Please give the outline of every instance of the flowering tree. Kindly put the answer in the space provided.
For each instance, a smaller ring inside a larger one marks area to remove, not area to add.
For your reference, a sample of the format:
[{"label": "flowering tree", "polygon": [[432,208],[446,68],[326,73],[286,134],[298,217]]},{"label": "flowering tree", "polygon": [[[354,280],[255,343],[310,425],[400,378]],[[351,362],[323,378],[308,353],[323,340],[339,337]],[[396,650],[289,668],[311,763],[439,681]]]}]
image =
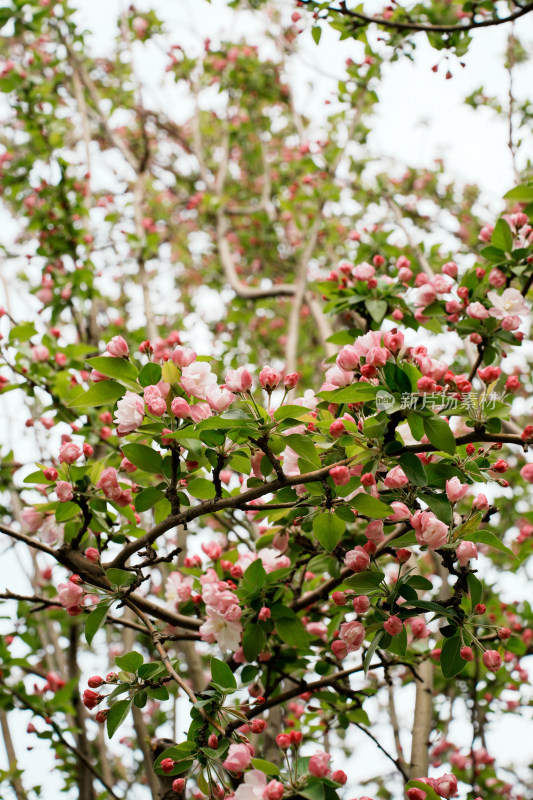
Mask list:
[{"label": "flowering tree", "polygon": [[[24,448],[2,453],[2,541],[18,555],[31,587],[23,590],[7,577],[2,595],[11,622],[1,642],[0,717],[9,766],[0,776],[17,800],[45,795],[40,777],[25,768],[10,730],[24,712],[29,734],[50,743],[64,778],[64,791],[83,800],[131,797],[330,800],[365,789],[356,775],[343,772],[343,754],[368,737],[383,757],[367,789],[380,798],[527,797],[528,770],[497,761],[485,738],[495,711],[520,715],[533,645],[533,612],[521,589],[531,553],[533,518],[527,500],[533,469],[524,456],[533,438],[527,407],[529,353],[525,339],[533,278],[533,186],[526,181],[509,191],[501,218],[480,220],[472,209],[477,190],[457,187],[437,171],[402,170],[397,180],[368,167],[366,141],[385,54],[368,46],[359,63],[351,59],[319,136],[296,104],[288,77],[301,18],[286,21],[270,6],[269,57],[245,42],[207,43],[201,56],[168,42],[157,14],[129,9],[119,20],[115,53],[95,59],[68,3],[14,2],[0,11],[7,33],[0,87],[10,100],[2,134],[2,199],[18,231],[8,245],[2,327],[0,388],[7,412],[26,435]],[[138,53],[165,42],[166,88],[185,106],[185,120],[177,120],[143,91]],[[472,734],[467,748],[453,742],[449,727],[461,712]],[[499,576],[513,573],[516,603],[501,602]],[[405,694],[412,698],[407,734],[398,723]],[[424,237],[442,227],[444,244],[425,248]],[[390,747],[375,731],[385,715],[390,727]],[[33,315],[13,299],[12,288],[23,289]]]}]

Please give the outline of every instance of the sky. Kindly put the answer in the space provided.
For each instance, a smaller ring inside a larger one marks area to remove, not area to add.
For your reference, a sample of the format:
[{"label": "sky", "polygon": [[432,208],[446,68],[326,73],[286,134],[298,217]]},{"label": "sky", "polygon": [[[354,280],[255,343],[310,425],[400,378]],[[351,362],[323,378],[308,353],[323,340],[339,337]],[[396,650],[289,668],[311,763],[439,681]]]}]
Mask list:
[{"label": "sky", "polygon": [[[505,103],[508,89],[508,77],[501,65],[506,33],[494,27],[477,35],[461,67],[456,59],[446,60],[419,37],[415,63],[404,59],[389,68],[380,90],[380,101],[375,123],[369,141],[371,150],[392,165],[399,162],[431,167],[435,158],[444,158],[449,172],[460,182],[480,184],[486,206],[496,212],[501,206],[501,197],[515,182],[507,144],[507,126],[486,109],[476,112],[462,104],[464,98],[483,84],[487,94],[500,96]],[[224,0],[155,0],[135,3],[140,10],[154,8],[165,20],[170,33],[169,40],[197,52],[207,36],[214,41],[242,37],[252,44],[261,42],[262,22],[257,15],[231,12]],[[361,58],[360,44],[349,41],[339,43],[337,34],[325,25],[318,49],[308,32],[299,37],[301,54],[290,64],[297,102],[319,123],[324,101],[330,98],[347,58]],[[112,44],[115,33],[113,21],[118,13],[129,4],[120,0],[78,0],[80,23],[93,32],[92,43],[95,52],[103,55]],[[136,64],[152,100],[156,99],[180,122],[186,115],[186,107],[176,103],[175,95],[158,79],[167,58],[162,51],[140,45],[135,50]],[[526,723],[507,716],[492,735],[504,757],[525,761],[530,757],[530,738]],[[375,746],[365,742],[354,757],[336,765],[358,770],[361,779],[375,771]],[[532,68],[529,64],[516,70],[515,89],[517,97],[526,97],[533,80]],[[53,767],[46,757],[46,742],[39,742],[31,753],[32,765],[45,773]],[[24,732],[29,717],[23,715],[14,726],[19,754],[31,742]],[[531,46],[533,39],[533,23],[530,17],[517,23],[515,32]],[[55,800],[62,780],[51,772],[43,800]],[[10,556],[3,559],[3,566],[10,577],[18,572],[21,588],[25,583],[16,561]],[[408,693],[400,709],[400,717],[409,726],[412,701]],[[460,719],[451,734],[467,745],[469,733]],[[280,4],[288,17],[294,8],[293,0],[283,0]],[[135,800],[144,794],[135,787],[128,800]],[[0,425],[0,438],[7,439],[7,426]],[[96,661],[92,659],[86,665],[87,673],[95,668]],[[29,460],[23,443],[18,455]],[[386,729],[377,729],[378,737],[387,737]],[[454,77],[447,81],[444,76],[448,68]],[[3,765],[4,753],[0,751],[0,769]],[[16,306],[24,307],[22,298]],[[436,63],[438,72],[431,71]]]}]

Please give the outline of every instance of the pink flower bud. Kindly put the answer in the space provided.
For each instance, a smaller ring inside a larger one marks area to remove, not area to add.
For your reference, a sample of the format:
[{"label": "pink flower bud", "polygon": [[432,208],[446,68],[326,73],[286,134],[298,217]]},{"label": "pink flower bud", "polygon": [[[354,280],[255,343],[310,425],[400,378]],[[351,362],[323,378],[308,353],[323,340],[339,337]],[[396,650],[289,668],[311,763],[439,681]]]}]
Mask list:
[{"label": "pink flower bud", "polygon": [[58,481],[56,485],[56,492],[59,502],[66,502],[71,501],[74,495],[73,490],[71,484],[65,481]]},{"label": "pink flower bud", "polygon": [[450,479],[446,481],[446,492],[447,496],[451,503],[457,502],[464,497],[468,490],[468,485],[462,484],[458,478],[455,476]]},{"label": "pink flower bud", "polygon": [[346,429],[345,425],[343,421],[339,419],[340,420],[334,420],[331,424],[329,430],[330,435],[335,439],[341,437],[345,433]]},{"label": "pink flower bud", "polygon": [[370,602],[369,598],[365,595],[361,595],[353,598],[352,604],[355,612],[359,614],[364,614],[369,610],[370,606]]},{"label": "pink flower bud", "polygon": [[228,372],[225,379],[225,384],[227,389],[232,392],[239,393],[246,393],[251,389],[252,383],[252,379],[251,375],[243,366],[235,370]]},{"label": "pink flower bud", "polygon": [[344,559],[344,563],[348,568],[357,573],[362,572],[368,569],[370,564],[370,558],[368,554],[361,546],[358,546],[352,550],[347,552]]},{"label": "pink flower bud", "polygon": [[268,782],[266,787],[263,792],[263,797],[267,800],[279,800],[283,797],[284,791],[284,787],[282,783],[276,780],[273,780]]},{"label": "pink flower bud", "polygon": [[474,654],[471,647],[467,646],[464,646],[460,648],[460,656],[463,660],[468,661],[473,661],[474,659]]},{"label": "pink flower bud", "polygon": [[173,771],[176,762],[171,758],[165,758],[160,762],[160,766],[162,770],[165,774],[168,774]]},{"label": "pink flower bud", "polygon": [[104,681],[100,676],[93,676],[88,679],[88,686],[93,689],[98,688],[102,685],[103,685]]},{"label": "pink flower bud", "polygon": [[271,618],[271,612],[269,608],[264,606],[260,610],[258,615],[258,619],[261,621],[265,621]]},{"label": "pink flower bud", "polygon": [[114,336],[111,340],[106,347],[106,351],[113,357],[123,357],[128,356],[129,352],[129,348],[126,342],[123,337],[119,336]]},{"label": "pink flower bud", "polygon": [[458,545],[457,552],[456,550],[458,560],[462,568],[466,565],[471,558],[477,558],[478,556],[477,548],[474,542],[467,541],[463,541]]},{"label": "pink flower bud", "polygon": [[183,419],[190,418],[191,414],[190,405],[184,398],[180,397],[176,397],[171,404],[171,409],[173,414],[179,419]]},{"label": "pink flower bud", "polygon": [[102,701],[103,697],[97,693],[89,689],[88,689],[83,692],[82,699],[84,706],[90,710],[92,710],[99,703]]},{"label": "pink flower bud", "polygon": [[336,658],[343,660],[346,656],[348,652],[348,647],[346,643],[339,639],[332,642],[331,649]]},{"label": "pink flower bud", "polygon": [[486,650],[483,654],[482,658],[484,666],[490,671],[496,673],[500,668],[502,664],[502,660],[497,650]]},{"label": "pink flower bud", "polygon": [[335,591],[332,595],[332,599],[335,605],[342,606],[346,605],[347,601],[347,596],[346,592],[339,591]]},{"label": "pink flower bud", "polygon": [[263,389],[270,393],[278,386],[282,378],[281,373],[269,366],[264,366],[259,374],[259,380]]},{"label": "pink flower bud", "polygon": [[82,449],[77,445],[71,442],[68,442],[61,447],[59,451],[59,459],[60,463],[73,464],[82,454]]},{"label": "pink flower bud", "polygon": [[400,634],[404,629],[404,625],[401,619],[397,616],[393,615],[386,620],[383,625],[385,630],[392,636],[396,636]]},{"label": "pink flower bud", "polygon": [[212,735],[211,733],[208,739],[208,746],[212,749],[217,749],[218,745],[218,739],[217,735],[213,733]]},{"label": "pink flower bud", "polygon": [[179,346],[175,348],[172,354],[172,361],[176,367],[181,369],[185,367],[190,366],[196,359],[197,355],[195,351],[189,348]]},{"label": "pink flower bud", "polygon": [[299,374],[295,372],[289,374],[285,376],[283,380],[284,386],[287,390],[291,390],[297,386],[299,379]]},{"label": "pink flower bud", "polygon": [[100,560],[100,555],[98,549],[93,547],[88,547],[85,552],[85,558],[92,563],[98,563]]},{"label": "pink flower bud", "polygon": [[309,760],[308,770],[311,775],[318,778],[325,778],[330,772],[329,763],[331,759],[330,754],[323,751],[317,751]]},{"label": "pink flower bud", "polygon": [[341,785],[344,785],[347,781],[347,777],[346,773],[342,770],[336,770],[331,776],[333,781]]},{"label": "pink flower bud", "polygon": [[182,793],[185,789],[186,781],[184,778],[176,778],[172,783],[172,788],[174,792],[178,793]]},{"label": "pink flower bud", "polygon": [[347,484],[350,479],[350,474],[348,468],[344,466],[339,465],[329,470],[329,474],[333,480],[334,484],[338,486],[342,486]]}]

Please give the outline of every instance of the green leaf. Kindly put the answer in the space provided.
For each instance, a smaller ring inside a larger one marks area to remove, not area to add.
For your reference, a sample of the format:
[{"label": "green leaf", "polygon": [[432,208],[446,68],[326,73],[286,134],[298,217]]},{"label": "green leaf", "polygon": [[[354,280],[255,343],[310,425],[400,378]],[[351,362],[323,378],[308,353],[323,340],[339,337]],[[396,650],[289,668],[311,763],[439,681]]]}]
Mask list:
[{"label": "green leaf", "polygon": [[329,551],[333,550],[344,532],[346,526],[344,522],[333,513],[329,512],[325,512],[316,516],[313,521],[313,531],[316,538],[324,548]]},{"label": "green leaf", "polygon": [[380,644],[380,642],[384,635],[384,630],[378,630],[375,635],[365,655],[363,666],[364,666],[365,677],[371,664],[371,661]]},{"label": "green leaf", "polygon": [[132,700],[126,699],[115,703],[110,707],[106,722],[108,735],[111,739],[118,728],[125,720],[131,708]]},{"label": "green leaf", "polygon": [[424,466],[418,457],[413,453],[405,453],[398,458],[399,463],[405,473],[411,484],[418,486],[427,486],[428,480]]},{"label": "green leaf", "polygon": [[131,585],[136,580],[136,576],[132,573],[125,570],[115,568],[106,569],[106,576],[111,584],[118,587]]},{"label": "green leaf", "polygon": [[456,635],[444,640],[440,657],[440,662],[442,673],[445,678],[452,678],[463,670],[466,664],[459,654],[462,644],[460,636]]},{"label": "green leaf", "polygon": [[224,662],[212,656],[210,666],[211,670],[211,674],[213,682],[226,689],[237,689],[237,684],[234,675],[230,667]]},{"label": "green leaf", "polygon": [[136,386],[138,375],[138,370],[131,362],[122,358],[100,356],[87,360],[87,364],[93,369],[108,377],[124,383],[128,386],[132,384]]},{"label": "green leaf", "polygon": [[143,367],[140,372],[138,378],[140,384],[144,387],[157,384],[161,380],[162,370],[160,365],[153,362],[150,362]]},{"label": "green leaf", "polygon": [[449,525],[451,523],[452,513],[451,505],[445,493],[424,492],[420,492],[419,498],[427,504],[431,511],[442,521]]},{"label": "green leaf", "polygon": [[152,449],[152,448],[142,444],[131,443],[122,446],[122,453],[137,467],[146,472],[157,474],[162,474],[163,470],[163,464],[161,454]]},{"label": "green leaf", "polygon": [[337,390],[320,392],[318,396],[329,402],[333,402],[337,404],[341,404],[370,401],[374,399],[378,391],[379,387],[373,385],[365,382],[359,382]]},{"label": "green leaf", "polygon": [[344,582],[359,594],[366,594],[377,589],[385,577],[384,573],[375,571],[365,571],[346,578]]},{"label": "green leaf", "polygon": [[394,513],[394,509],[380,500],[367,494],[359,493],[350,501],[350,505],[356,509],[360,513],[371,518],[376,519],[385,518]]},{"label": "green leaf", "polygon": [[37,334],[37,332],[33,322],[24,322],[12,327],[9,334],[9,342],[12,343],[18,342],[19,343],[23,343],[29,340],[33,336]]},{"label": "green leaf", "polygon": [[426,793],[425,800],[442,800],[431,787],[421,781],[415,779],[409,781],[405,786],[405,790],[412,788],[416,788],[421,790]]},{"label": "green leaf", "polygon": [[268,775],[280,775],[280,769],[276,765],[269,761],[263,759],[257,758],[252,758],[251,763],[254,768],[259,770]]},{"label": "green leaf", "polygon": [[392,641],[387,648],[388,651],[400,656],[404,656],[407,650],[407,630],[404,624],[402,631],[397,635],[392,637]]},{"label": "green leaf", "polygon": [[430,442],[439,449],[452,455],[454,455],[456,448],[456,444],[454,435],[449,426],[441,417],[435,415],[423,418],[424,430]]},{"label": "green leaf", "polygon": [[298,419],[308,413],[309,413],[310,409],[303,407],[295,405],[283,405],[277,409],[274,413],[274,419],[278,422],[287,418],[291,418]]},{"label": "green leaf", "polygon": [[265,635],[263,630],[259,624],[247,624],[243,632],[242,640],[243,650],[246,660],[250,662],[254,662],[264,646],[265,642]]},{"label": "green leaf", "polygon": [[533,185],[522,184],[513,188],[504,195],[504,199],[512,200],[518,202],[533,203]]},{"label": "green leaf", "polygon": [[491,244],[495,247],[509,253],[512,251],[513,241],[513,236],[509,224],[502,217],[497,222],[491,237]]},{"label": "green leaf", "polygon": [[483,586],[479,580],[473,572],[469,572],[467,576],[467,580],[469,588],[471,600],[472,608],[472,611],[479,602],[480,604],[483,594]]},{"label": "green leaf", "polygon": [[311,31],[314,42],[318,45],[320,41],[322,33],[322,28],[316,25],[312,27]]},{"label": "green leaf", "polygon": [[267,578],[267,574],[265,570],[261,559],[259,558],[253,561],[245,571],[243,576],[243,580],[250,584],[254,589],[259,588],[265,585]]},{"label": "green leaf", "polygon": [[312,439],[309,435],[297,434],[291,434],[284,437],[286,444],[300,456],[317,468],[320,468],[321,464],[319,457]]},{"label": "green leaf", "polygon": [[271,608],[271,615],[275,623],[276,630],[279,637],[285,643],[300,649],[306,649],[309,645],[309,637],[301,621],[292,609],[279,605]]},{"label": "green leaf", "polygon": [[87,392],[83,392],[74,396],[67,405],[74,408],[87,407],[98,407],[103,405],[114,404],[114,402],[124,395],[124,387],[117,383],[111,380],[105,380],[94,384]]},{"label": "green leaf", "polygon": [[467,541],[471,541],[477,543],[485,544],[509,555],[515,558],[515,554],[498,539],[494,533],[486,530],[479,530],[474,533],[468,534],[462,538]]},{"label": "green leaf", "polygon": [[410,547],[419,544],[414,531],[410,531],[396,538],[391,541],[390,546],[397,548]]},{"label": "green leaf", "polygon": [[422,576],[418,575],[412,575],[406,579],[406,583],[415,589],[422,590],[422,591],[429,590],[433,589],[433,583],[428,579]]},{"label": "green leaf", "polygon": [[214,484],[206,479],[202,478],[195,478],[187,484],[187,490],[190,495],[198,499],[208,500],[214,498],[216,495],[216,490]]},{"label": "green leaf", "polygon": [[130,652],[115,658],[115,662],[119,668],[127,672],[136,673],[139,668],[143,663],[143,657],[138,651],[132,651]]},{"label": "green leaf", "polygon": [[383,319],[387,311],[388,305],[387,301],[383,300],[371,299],[366,301],[365,305],[373,320],[379,325]]},{"label": "green leaf", "polygon": [[141,493],[135,495],[135,509],[139,512],[143,512],[154,506],[157,503],[165,498],[163,492],[153,487],[148,487],[140,492]]},{"label": "green leaf", "polygon": [[88,614],[85,623],[85,637],[88,645],[90,645],[97,631],[104,625],[110,605],[106,603],[101,603]]},{"label": "green leaf", "polygon": [[69,501],[67,502],[58,504],[55,514],[56,521],[63,522],[72,518],[80,513],[80,508],[75,502]]}]

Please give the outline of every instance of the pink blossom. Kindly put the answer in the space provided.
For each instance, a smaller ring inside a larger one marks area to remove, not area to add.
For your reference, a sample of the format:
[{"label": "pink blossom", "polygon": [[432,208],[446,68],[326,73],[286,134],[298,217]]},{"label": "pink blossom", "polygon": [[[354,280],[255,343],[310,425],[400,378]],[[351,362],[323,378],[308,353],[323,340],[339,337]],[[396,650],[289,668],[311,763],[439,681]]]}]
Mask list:
[{"label": "pink blossom", "polygon": [[331,649],[336,658],[340,660],[344,659],[348,653],[348,648],[347,643],[339,639],[332,641]]},{"label": "pink blossom", "polygon": [[211,606],[206,606],[206,619],[199,630],[202,640],[209,643],[217,642],[220,648],[225,651],[234,652],[239,648],[242,630],[242,625],[240,621],[228,621],[222,613]]},{"label": "pink blossom", "polygon": [[73,464],[82,454],[82,449],[77,445],[71,442],[68,442],[61,447],[59,451],[59,459],[60,463]]},{"label": "pink blossom", "polygon": [[365,627],[358,621],[344,622],[340,627],[339,639],[346,644],[348,653],[355,652],[361,648],[365,634]]},{"label": "pink blossom", "polygon": [[202,551],[213,561],[219,559],[222,553],[222,548],[220,544],[214,541],[209,541],[211,542],[203,543],[201,546]]},{"label": "pink blossom", "polygon": [[521,324],[521,320],[520,316],[516,315],[508,315],[510,316],[505,316],[502,320],[501,324],[503,329],[507,331],[513,331],[518,329]]},{"label": "pink blossom", "polygon": [[479,493],[474,500],[472,504],[473,509],[484,510],[488,509],[489,503],[487,498],[483,493]]},{"label": "pink blossom", "polygon": [[340,465],[330,469],[329,474],[333,480],[334,484],[337,486],[341,486],[345,485],[349,482],[350,478],[350,474],[348,468],[345,466]]},{"label": "pink blossom", "polygon": [[506,284],[506,275],[500,270],[494,267],[489,274],[488,280],[490,285],[496,288],[503,288]]},{"label": "pink blossom", "polygon": [[419,287],[415,301],[415,305],[419,307],[423,308],[429,305],[435,301],[437,293],[434,287],[429,283]]},{"label": "pink blossom", "polygon": [[94,369],[92,369],[90,374],[90,378],[93,383],[109,380],[109,378],[105,375]]},{"label": "pink blossom", "polygon": [[176,367],[182,369],[191,365],[196,359],[197,355],[195,351],[189,348],[177,346],[172,354],[172,361]]},{"label": "pink blossom", "polygon": [[351,384],[353,377],[352,372],[343,369],[336,365],[332,366],[334,367],[329,368],[325,374],[325,382],[336,387],[344,387]]},{"label": "pink blossom", "polygon": [[435,290],[437,294],[443,294],[448,293],[451,289],[453,284],[453,280],[449,277],[445,275],[441,275],[437,274],[432,279],[430,283]]},{"label": "pink blossom", "polygon": [[447,773],[442,776],[435,779],[435,790],[441,797],[450,798],[457,793],[458,786],[456,777],[452,773]]},{"label": "pink blossom", "polygon": [[[267,783],[266,775],[261,770],[253,769],[245,772],[243,782],[235,789],[234,800],[262,800],[266,797]],[[268,800],[275,800],[275,798],[268,797]]]},{"label": "pink blossom", "polygon": [[236,370],[233,370],[227,373],[225,380],[226,388],[233,392],[240,393],[246,393],[251,389],[252,383],[252,378],[250,372],[243,367],[241,367]]},{"label": "pink blossom", "polygon": [[188,402],[184,398],[180,397],[176,397],[171,404],[171,409],[173,414],[179,419],[183,419],[190,418],[190,407]]},{"label": "pink blossom", "polygon": [[58,585],[58,599],[60,603],[64,608],[68,608],[79,605],[80,601],[84,594],[84,591],[82,587],[70,581]]},{"label": "pink blossom", "polygon": [[366,356],[366,363],[371,366],[377,367],[381,367],[385,365],[390,355],[389,351],[383,347],[374,347],[369,349]]},{"label": "pink blossom", "polygon": [[206,400],[206,387],[216,384],[216,376],[212,373],[210,363],[196,361],[183,368],[181,376],[181,385],[188,395],[196,397],[202,400]]},{"label": "pink blossom", "polygon": [[420,545],[426,545],[431,551],[440,548],[447,542],[448,530],[448,526],[443,522],[437,519],[432,512],[417,512],[411,519],[411,523],[414,529],[417,540]]},{"label": "pink blossom", "polygon": [[37,511],[32,507],[27,507],[22,510],[21,517],[25,527],[28,532],[35,532],[40,529],[45,519],[44,514]]},{"label": "pink blossom", "polygon": [[457,277],[458,272],[458,268],[455,262],[451,261],[444,264],[442,268],[442,272],[450,277],[454,279]]},{"label": "pink blossom", "polygon": [[221,413],[227,409],[235,399],[235,395],[226,389],[221,389],[215,385],[211,385],[206,388],[206,399],[211,409],[217,413]]},{"label": "pink blossom", "polygon": [[114,420],[118,425],[117,430],[119,434],[125,434],[130,433],[137,429],[142,423],[144,416],[144,403],[143,399],[133,392],[127,390],[125,394],[117,403],[117,408],[115,414]]},{"label": "pink blossom", "polygon": [[490,225],[485,225],[480,231],[479,235],[479,239],[483,242],[487,243],[490,242],[494,229],[494,227]]},{"label": "pink blossom", "polygon": [[283,785],[280,781],[272,780],[267,784],[266,788],[263,793],[263,800],[280,800],[283,796],[285,790]]},{"label": "pink blossom", "polygon": [[365,534],[368,540],[374,542],[372,543],[378,544],[384,540],[384,528],[382,520],[374,520],[368,524],[365,530]]},{"label": "pink blossom", "polygon": [[497,292],[491,291],[487,292],[487,297],[492,306],[490,310],[490,315],[500,319],[510,315],[526,316],[530,313],[530,309],[525,302],[523,296],[519,290],[512,288],[506,288],[500,296]]},{"label": "pink blossom", "polygon": [[114,336],[106,346],[106,350],[109,355],[113,357],[124,357],[129,355],[129,348],[127,343],[122,336]]},{"label": "pink blossom", "polygon": [[477,320],[487,319],[489,316],[489,311],[482,303],[478,302],[473,302],[466,307],[466,311],[467,315],[473,319],[479,319]]},{"label": "pink blossom", "polygon": [[184,577],[179,571],[171,572],[165,584],[166,595],[167,601],[171,608],[175,609],[177,605],[188,601],[192,593],[193,582],[194,580],[192,575]]},{"label": "pink blossom", "polygon": [[345,370],[354,370],[359,364],[360,357],[366,357],[369,350],[375,347],[380,347],[382,336],[381,332],[377,331],[371,331],[363,336],[357,338],[353,345],[347,345],[342,348],[339,353],[336,360],[337,366]]},{"label": "pink blossom", "polygon": [[358,545],[356,548],[347,552],[344,559],[344,563],[348,568],[357,573],[362,572],[368,569],[370,564],[370,557],[364,548]]},{"label": "pink blossom", "polygon": [[31,357],[34,362],[43,362],[49,359],[50,354],[48,348],[44,345],[39,345],[31,347]]},{"label": "pink blossom", "polygon": [[65,481],[58,481],[55,488],[56,494],[60,502],[66,502],[71,501],[74,495],[73,490],[71,484]]},{"label": "pink blossom", "polygon": [[476,544],[473,542],[467,541],[463,541],[458,545],[457,552],[456,550],[459,563],[463,568],[468,563],[469,559],[478,557],[478,554]]},{"label": "pink blossom", "polygon": [[502,660],[497,650],[486,650],[483,654],[482,659],[485,666],[488,670],[495,673],[499,670],[502,664]]},{"label": "pink blossom", "polygon": [[107,499],[114,501],[117,501],[120,497],[122,491],[118,481],[118,474],[116,469],[112,467],[108,467],[103,470],[97,483],[96,487],[102,490]]},{"label": "pink blossom", "polygon": [[469,488],[467,484],[462,484],[457,476],[455,476],[450,479],[446,481],[446,492],[447,496],[451,503],[455,503],[462,499],[467,492]]},{"label": "pink blossom", "polygon": [[397,615],[392,615],[383,623],[384,629],[393,637],[398,635],[403,631],[404,625],[401,619]]},{"label": "pink blossom", "polygon": [[233,772],[242,772],[250,765],[252,756],[246,744],[231,744],[229,748],[227,756],[223,764],[224,768]]},{"label": "pink blossom", "polygon": [[278,386],[282,379],[281,373],[269,366],[264,366],[259,374],[259,380],[262,388],[269,392],[273,391]]},{"label": "pink blossom", "polygon": [[383,343],[386,348],[392,353],[396,353],[403,347],[404,343],[404,337],[403,333],[394,329],[395,332],[390,331],[385,333],[383,336]]},{"label": "pink blossom", "polygon": [[198,403],[196,404],[190,405],[189,409],[191,418],[195,422],[199,422],[212,416],[210,407],[208,403]]},{"label": "pink blossom", "polygon": [[308,768],[310,774],[315,777],[320,778],[326,777],[330,772],[329,762],[330,762],[332,756],[324,751],[316,751],[316,753],[310,758]]},{"label": "pink blossom", "polygon": [[150,385],[145,387],[144,392],[144,399],[148,408],[149,413],[155,416],[160,417],[164,415],[167,410],[167,406],[166,402],[163,398],[160,388],[156,385]]},{"label": "pink blossom", "polygon": [[359,281],[367,281],[371,279],[375,276],[375,268],[371,265],[366,262],[364,262],[352,268],[352,276],[354,280]]},{"label": "pink blossom", "polygon": [[521,468],[520,473],[521,477],[528,483],[533,483],[533,462],[525,465]]},{"label": "pink blossom", "polygon": [[385,488],[393,489],[400,488],[404,486],[409,482],[407,477],[404,472],[401,466],[396,466],[389,471],[384,481]]},{"label": "pink blossom", "polygon": [[405,504],[397,501],[390,504],[393,509],[393,514],[389,515],[388,518],[390,521],[395,522],[401,521],[409,518],[410,514],[409,510]]},{"label": "pink blossom", "polygon": [[428,376],[432,378],[436,381],[438,381],[442,379],[448,370],[448,365],[445,363],[431,358],[424,354],[415,355],[415,359],[423,376]]}]

